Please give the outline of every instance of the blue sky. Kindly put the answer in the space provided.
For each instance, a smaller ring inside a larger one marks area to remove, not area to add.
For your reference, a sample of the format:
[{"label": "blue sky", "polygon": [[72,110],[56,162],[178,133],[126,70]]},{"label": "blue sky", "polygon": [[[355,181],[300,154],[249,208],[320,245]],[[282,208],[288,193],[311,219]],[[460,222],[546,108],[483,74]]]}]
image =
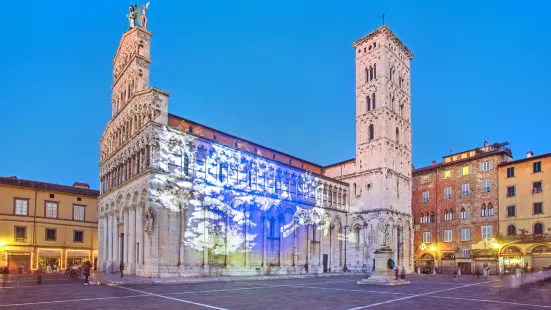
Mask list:
[{"label": "blue sky", "polygon": [[[153,0],[148,11],[149,29],[153,32],[152,49],[151,85],[170,92],[169,112],[323,165],[351,158],[355,156],[355,72],[352,42],[380,26],[382,13],[386,13],[386,23],[415,54],[412,63],[413,164],[418,168],[449,154],[450,146],[456,151],[480,146],[485,141],[510,141],[516,159],[530,149],[536,154],[551,152],[549,119],[551,112],[549,95],[551,64],[551,2],[547,1],[434,1],[271,1],[183,1]],[[110,116],[111,64],[119,41],[128,24],[125,16],[129,2],[120,0],[72,1],[10,1],[3,4],[3,42],[0,54],[3,64],[0,80],[2,120],[0,124],[0,175],[67,184],[80,180],[98,188],[99,139]]]}]

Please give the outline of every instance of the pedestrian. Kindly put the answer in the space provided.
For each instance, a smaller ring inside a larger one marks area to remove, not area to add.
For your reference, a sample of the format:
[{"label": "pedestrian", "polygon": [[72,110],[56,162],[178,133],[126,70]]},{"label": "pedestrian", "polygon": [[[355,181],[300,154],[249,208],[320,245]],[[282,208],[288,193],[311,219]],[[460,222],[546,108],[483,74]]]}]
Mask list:
[{"label": "pedestrian", "polygon": [[396,266],[395,271],[395,279],[398,280],[399,280],[399,268],[400,267]]},{"label": "pedestrian", "polygon": [[123,277],[124,263],[121,259],[120,266],[120,275],[121,279]]},{"label": "pedestrian", "polygon": [[402,266],[401,275],[401,279],[404,280],[405,280],[406,274],[405,268],[406,267]]},{"label": "pedestrian", "polygon": [[42,277],[43,267],[41,266],[39,266],[37,270],[37,284],[41,284]]},{"label": "pedestrian", "polygon": [[86,285],[90,284],[88,283],[88,279],[90,274],[90,265],[88,262],[84,264],[84,270],[83,270],[84,272],[85,280],[84,284]]}]

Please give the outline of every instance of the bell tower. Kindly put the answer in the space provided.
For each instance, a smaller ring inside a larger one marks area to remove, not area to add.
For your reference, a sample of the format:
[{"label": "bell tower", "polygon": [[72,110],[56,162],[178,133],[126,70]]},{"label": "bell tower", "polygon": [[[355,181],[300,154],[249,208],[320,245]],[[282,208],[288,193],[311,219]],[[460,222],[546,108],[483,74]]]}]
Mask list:
[{"label": "bell tower", "polygon": [[411,137],[410,64],[413,54],[385,24],[376,30],[353,43],[356,56],[356,175],[354,179],[356,190],[352,187],[351,206],[356,206],[358,212],[373,210],[393,210],[400,213],[411,214]]}]

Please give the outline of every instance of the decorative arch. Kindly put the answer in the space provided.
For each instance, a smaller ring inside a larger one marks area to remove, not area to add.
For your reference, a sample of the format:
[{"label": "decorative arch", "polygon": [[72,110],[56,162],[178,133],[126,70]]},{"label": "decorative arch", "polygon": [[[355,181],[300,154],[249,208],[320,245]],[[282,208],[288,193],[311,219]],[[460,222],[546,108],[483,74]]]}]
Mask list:
[{"label": "decorative arch", "polygon": [[504,248],[501,253],[504,254],[510,254],[519,253],[517,254],[522,255],[522,253],[521,249],[515,246],[508,246]]},{"label": "decorative arch", "polygon": [[543,223],[539,222],[535,222],[533,226],[533,234],[537,235],[541,235],[544,234],[544,227]]},{"label": "decorative arch", "polygon": [[516,226],[513,224],[511,224],[507,226],[507,235],[509,236],[513,236],[517,234],[516,230]]},{"label": "decorative arch", "polygon": [[545,245],[536,245],[531,251],[532,254],[551,254],[551,246]]}]

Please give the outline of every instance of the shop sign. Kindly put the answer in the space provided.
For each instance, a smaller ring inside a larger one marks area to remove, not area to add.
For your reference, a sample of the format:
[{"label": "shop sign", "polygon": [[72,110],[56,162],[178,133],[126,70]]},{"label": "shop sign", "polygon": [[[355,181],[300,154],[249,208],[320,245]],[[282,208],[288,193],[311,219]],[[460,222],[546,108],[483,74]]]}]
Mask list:
[{"label": "shop sign", "polygon": [[87,250],[67,250],[67,254],[70,255],[87,255],[85,256],[89,255],[89,251]]},{"label": "shop sign", "polygon": [[16,256],[31,255],[31,253],[27,252],[7,252],[8,255],[12,256]]}]

